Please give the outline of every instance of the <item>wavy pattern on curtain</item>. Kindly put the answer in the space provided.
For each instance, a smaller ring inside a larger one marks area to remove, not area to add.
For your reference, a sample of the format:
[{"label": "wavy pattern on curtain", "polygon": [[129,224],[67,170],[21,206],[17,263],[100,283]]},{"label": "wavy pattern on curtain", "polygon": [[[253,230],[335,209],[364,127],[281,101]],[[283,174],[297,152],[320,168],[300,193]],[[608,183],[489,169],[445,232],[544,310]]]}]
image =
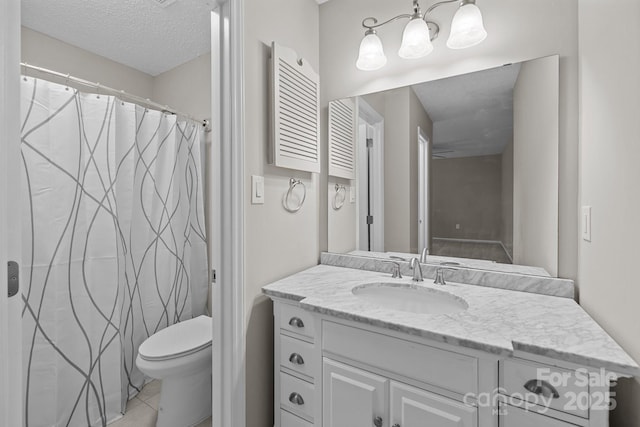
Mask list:
[{"label": "wavy pattern on curtain", "polygon": [[39,79],[23,78],[22,97],[23,224],[23,334],[25,413],[27,427],[62,426],[78,427],[101,426],[120,415],[126,404],[143,386],[144,378],[134,365],[138,347],[150,335],[172,324],[205,313],[207,297],[207,265],[200,149],[201,125],[106,96],[85,93]]}]

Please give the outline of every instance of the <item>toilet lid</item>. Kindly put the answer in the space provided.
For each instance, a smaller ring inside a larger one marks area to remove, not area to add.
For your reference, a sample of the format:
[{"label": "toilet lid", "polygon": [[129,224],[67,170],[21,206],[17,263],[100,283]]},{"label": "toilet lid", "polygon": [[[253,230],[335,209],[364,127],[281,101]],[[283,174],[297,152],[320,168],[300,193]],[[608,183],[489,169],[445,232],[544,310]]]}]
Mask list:
[{"label": "toilet lid", "polygon": [[211,346],[212,340],[212,319],[202,314],[201,316],[172,325],[156,333],[143,342],[139,348],[139,353],[140,357],[146,360],[163,360],[170,359],[191,354]]}]

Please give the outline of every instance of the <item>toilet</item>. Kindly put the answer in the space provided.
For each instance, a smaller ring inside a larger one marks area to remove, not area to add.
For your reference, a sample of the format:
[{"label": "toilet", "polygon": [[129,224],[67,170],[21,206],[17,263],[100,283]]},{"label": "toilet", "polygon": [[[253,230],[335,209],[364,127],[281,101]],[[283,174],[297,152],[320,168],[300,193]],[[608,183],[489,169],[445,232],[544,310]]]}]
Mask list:
[{"label": "toilet", "polygon": [[192,427],[211,416],[212,397],[211,392],[212,350],[212,318],[203,315],[198,317],[178,323],[161,330],[144,341],[139,348],[136,365],[146,376],[162,381],[156,427]]}]

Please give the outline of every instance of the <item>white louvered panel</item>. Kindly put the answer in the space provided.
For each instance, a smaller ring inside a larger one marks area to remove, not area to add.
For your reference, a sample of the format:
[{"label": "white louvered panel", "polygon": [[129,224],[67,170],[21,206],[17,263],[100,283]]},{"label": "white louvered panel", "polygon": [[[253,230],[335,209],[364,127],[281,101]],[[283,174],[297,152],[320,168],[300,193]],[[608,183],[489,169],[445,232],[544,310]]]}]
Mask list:
[{"label": "white louvered panel", "polygon": [[272,121],[272,135],[269,161],[276,166],[305,171],[319,173],[320,169],[319,124],[319,77],[306,61],[298,57],[295,51],[278,45],[274,42],[272,46],[271,71]]},{"label": "white louvered panel", "polygon": [[351,99],[342,99],[329,102],[329,127],[328,131],[329,149],[329,175],[347,179],[355,179],[355,102]]}]

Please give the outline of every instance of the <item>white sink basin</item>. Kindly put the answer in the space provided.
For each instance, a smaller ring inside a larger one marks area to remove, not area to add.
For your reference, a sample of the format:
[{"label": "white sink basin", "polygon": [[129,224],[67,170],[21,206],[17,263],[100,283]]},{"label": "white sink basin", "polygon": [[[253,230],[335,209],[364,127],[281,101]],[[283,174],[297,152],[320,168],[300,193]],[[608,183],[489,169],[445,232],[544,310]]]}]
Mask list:
[{"label": "white sink basin", "polygon": [[393,283],[373,283],[356,287],[351,291],[355,296],[362,300],[380,307],[398,311],[423,314],[450,314],[464,311],[468,308],[468,304],[461,298],[446,292],[424,287],[407,284]]}]

